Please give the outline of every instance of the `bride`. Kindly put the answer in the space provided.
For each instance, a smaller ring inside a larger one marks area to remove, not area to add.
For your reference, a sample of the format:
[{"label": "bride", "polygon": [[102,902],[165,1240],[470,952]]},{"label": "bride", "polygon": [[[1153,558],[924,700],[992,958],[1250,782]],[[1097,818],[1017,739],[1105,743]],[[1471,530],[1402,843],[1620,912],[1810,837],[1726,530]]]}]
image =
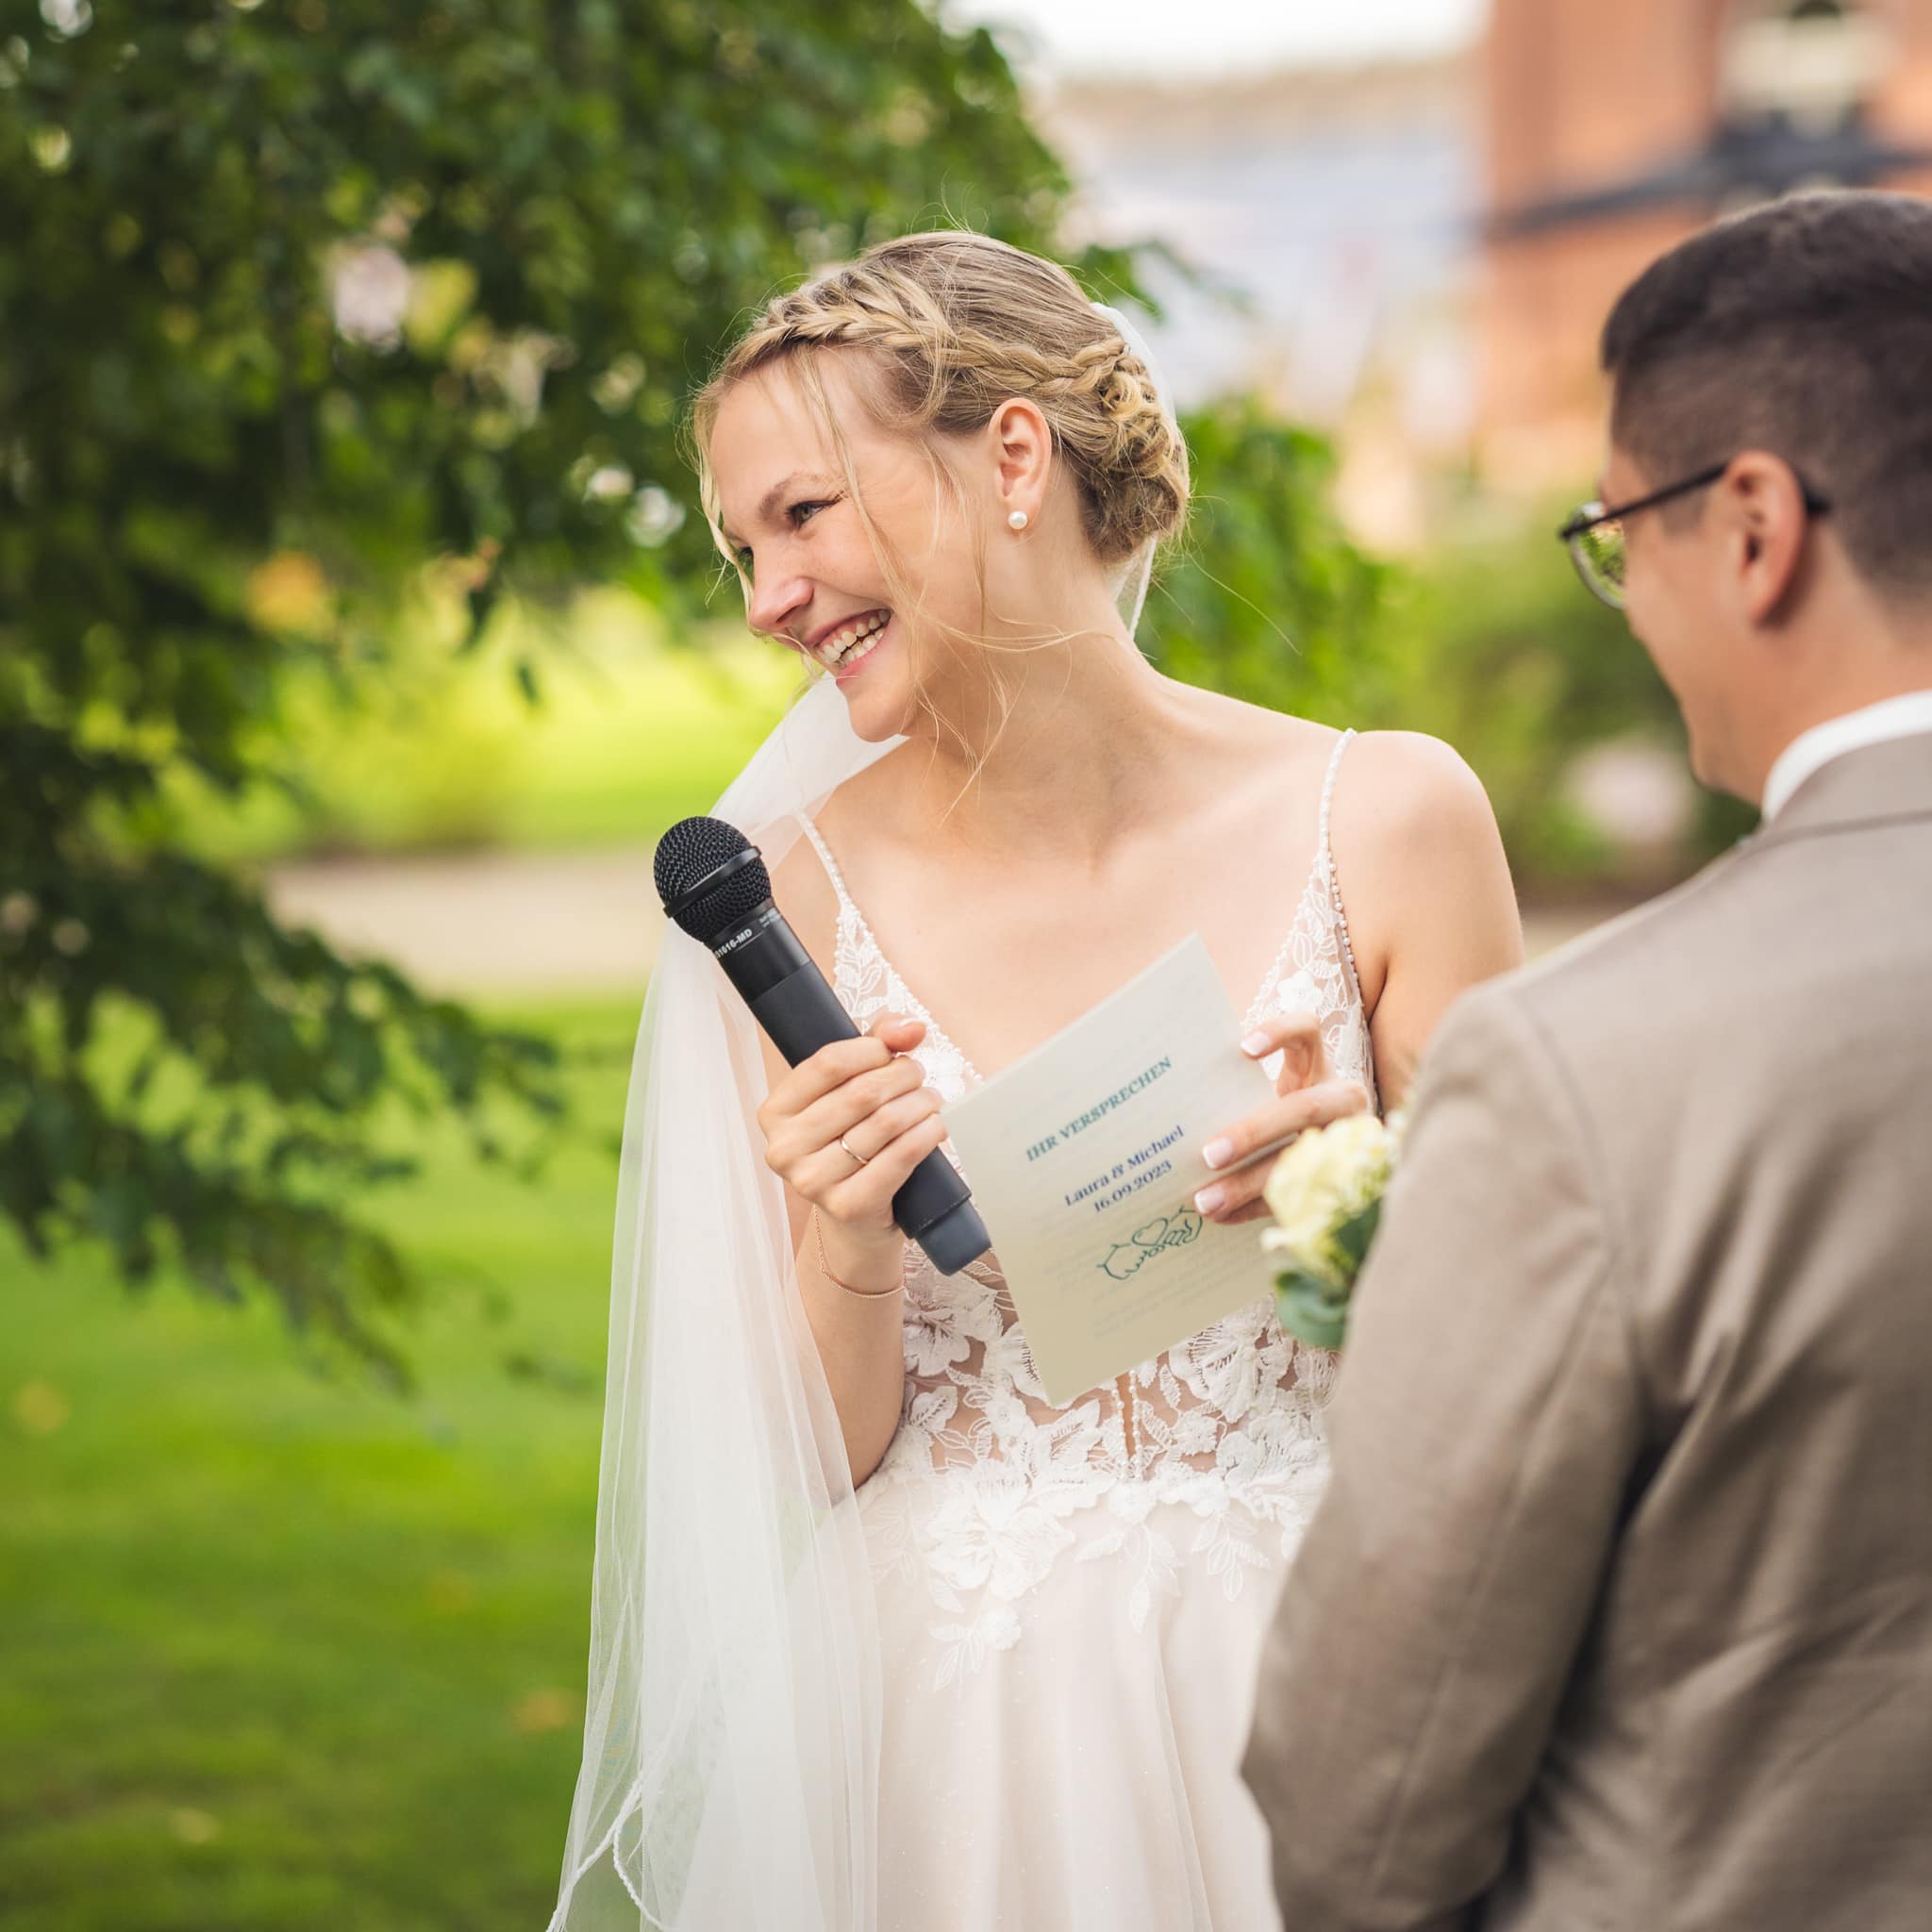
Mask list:
[{"label": "bride", "polygon": [[1222,1135],[1200,1211],[1226,1223],[1255,1218],[1266,1165],[1242,1157],[1297,1128],[1395,1099],[1440,1014],[1461,989],[1520,959],[1515,900],[1486,797],[1445,746],[1409,734],[1341,734],[1168,680],[1132,644],[1149,558],[1187,510],[1187,454],[1137,337],[1053,264],[971,233],[936,233],[888,243],[774,301],[730,352],[695,415],[706,508],[758,631],[798,653],[819,678],[717,807],[764,851],[779,905],[864,1032],[790,1069],[765,1044],[704,949],[670,932],[643,1017],[620,1199],[586,1745],[555,1925],[791,1932],[1139,1932],[1274,1925],[1265,1831],[1238,1774],[1259,1643],[1281,1574],[1321,1490],[1329,1359],[1297,1348],[1260,1302],[1063,1408],[1046,1403],[992,1256],[941,1278],[891,1223],[893,1191],[945,1135],[942,1106],[1014,1061],[1196,930],[1245,1013],[1243,1046],[1274,1074],[1276,1099]]}]

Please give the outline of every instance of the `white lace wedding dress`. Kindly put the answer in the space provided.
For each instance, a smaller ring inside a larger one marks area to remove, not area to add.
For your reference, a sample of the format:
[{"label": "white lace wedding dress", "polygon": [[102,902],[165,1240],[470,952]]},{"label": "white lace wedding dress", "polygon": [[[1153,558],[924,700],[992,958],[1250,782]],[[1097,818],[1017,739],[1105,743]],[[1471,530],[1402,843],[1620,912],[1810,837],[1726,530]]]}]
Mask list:
[{"label": "white lace wedding dress", "polygon": [[[1264,1827],[1238,1774],[1262,1638],[1283,1570],[1319,1497],[1327,1466],[1321,1418],[1333,1359],[1293,1343],[1262,1300],[1065,1408],[1047,1405],[993,1256],[947,1279],[908,1248],[902,1424],[883,1463],[858,1494],[877,1589],[885,1691],[878,1828],[880,1932],[1245,1932],[1275,1925]],[[1326,772],[1316,856],[1287,935],[1245,1020],[1293,1010],[1319,1015],[1332,1069],[1374,1088],[1368,1033],[1328,844],[1328,807],[1347,735]],[[951,1101],[980,1077],[884,956],[815,825],[801,819],[839,896],[835,990],[861,1028],[886,1009],[924,1019],[929,1031],[916,1053],[936,1091]]]}]

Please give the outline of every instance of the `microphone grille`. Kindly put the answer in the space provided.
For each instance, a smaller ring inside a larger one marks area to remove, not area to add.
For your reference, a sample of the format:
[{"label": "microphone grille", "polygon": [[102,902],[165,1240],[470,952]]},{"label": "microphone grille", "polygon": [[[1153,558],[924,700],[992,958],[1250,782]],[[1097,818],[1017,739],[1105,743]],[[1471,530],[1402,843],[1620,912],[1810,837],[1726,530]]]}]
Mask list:
[{"label": "microphone grille", "polygon": [[[724,822],[706,816],[684,819],[665,833],[657,849],[654,869],[657,888],[670,916],[688,934],[703,942],[740,921],[772,894],[768,871],[743,832]],[[685,905],[677,904],[728,862],[748,853],[753,857],[711,890]]]}]

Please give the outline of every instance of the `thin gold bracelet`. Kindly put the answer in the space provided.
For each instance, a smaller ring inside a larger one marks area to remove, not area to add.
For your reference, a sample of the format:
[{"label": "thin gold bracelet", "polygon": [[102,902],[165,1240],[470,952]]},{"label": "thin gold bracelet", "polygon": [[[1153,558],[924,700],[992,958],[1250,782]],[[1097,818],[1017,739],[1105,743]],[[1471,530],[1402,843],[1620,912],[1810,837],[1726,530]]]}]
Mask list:
[{"label": "thin gold bracelet", "polygon": [[879,1299],[900,1292],[904,1286],[903,1274],[900,1280],[886,1289],[870,1291],[855,1288],[840,1279],[830,1269],[824,1246],[817,1207],[813,1206],[810,1216],[821,1270],[828,1281],[847,1293],[862,1299]]}]

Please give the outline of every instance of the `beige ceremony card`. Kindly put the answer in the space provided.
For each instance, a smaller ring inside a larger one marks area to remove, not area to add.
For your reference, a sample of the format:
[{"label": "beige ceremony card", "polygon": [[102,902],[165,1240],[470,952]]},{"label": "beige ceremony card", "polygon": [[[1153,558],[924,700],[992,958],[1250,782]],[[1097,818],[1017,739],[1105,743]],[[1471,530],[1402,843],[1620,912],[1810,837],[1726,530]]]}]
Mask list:
[{"label": "beige ceremony card", "polygon": [[991,1235],[1039,1374],[1052,1402],[1063,1406],[1274,1290],[1257,1224],[1227,1228],[1204,1220],[1191,1200],[1212,1176],[1198,1154],[1203,1144],[1266,1103],[1274,1091],[1266,1073],[1239,1048],[1240,1023],[1203,941],[1195,933],[1119,991],[945,1111],[952,1143]]}]

